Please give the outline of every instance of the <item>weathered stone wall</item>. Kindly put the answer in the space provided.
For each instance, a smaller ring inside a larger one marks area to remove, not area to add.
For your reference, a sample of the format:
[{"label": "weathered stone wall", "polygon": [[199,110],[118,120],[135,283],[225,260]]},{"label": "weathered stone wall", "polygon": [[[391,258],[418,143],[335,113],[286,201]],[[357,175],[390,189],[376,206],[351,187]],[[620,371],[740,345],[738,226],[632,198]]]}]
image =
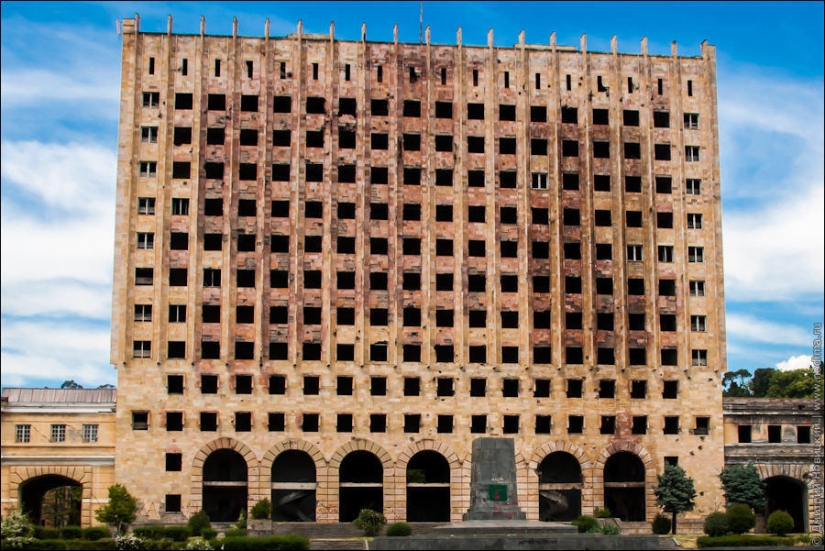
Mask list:
[{"label": "weathered stone wall", "polygon": [[[166,494],[181,494],[185,516],[201,508],[198,488],[204,452],[218,445],[242,449],[249,466],[249,503],[269,496],[271,474],[260,460],[288,447],[310,450],[318,469],[318,521],[338,521],[338,461],[349,449],[372,449],[384,464],[384,509],[390,521],[406,518],[405,461],[420,448],[438,449],[451,463],[451,517],[458,521],[469,505],[470,449],[475,436],[515,437],[520,501],[529,518],[539,518],[537,467],[549,450],[570,450],[583,466],[582,509],[586,514],[604,505],[602,471],[607,457],[623,449],[640,455],[645,465],[647,518],[656,514],[652,489],[667,457],[674,457],[698,483],[697,519],[713,510],[723,458],[721,376],[726,370],[714,47],[703,44],[699,58],[646,55],[587,52],[584,37],[579,48],[520,44],[508,49],[479,46],[437,45],[337,41],[330,35],[249,38],[139,33],[137,23],[127,19],[124,28],[112,359],[119,372],[117,479],[143,500],[145,516],[160,516]],[[218,411],[218,431],[200,432],[199,412]],[[269,395],[266,384],[273,373],[286,377],[286,395]],[[232,424],[235,412],[252,412],[251,432],[237,432]],[[164,472],[166,452],[183,453],[183,472]],[[201,394],[202,374],[218,375],[218,395]],[[165,430],[166,412],[184,413],[182,432]],[[285,413],[284,431],[267,431],[268,412]],[[253,375],[252,394],[236,394],[235,376]],[[184,394],[167,393],[167,375],[184,376]],[[131,430],[134,411],[149,412],[149,430]],[[421,377],[420,396],[404,396],[404,378]],[[153,267],[152,285],[135,285],[135,269]],[[320,394],[304,395],[303,376],[319,376]],[[152,304],[152,321],[133,321],[134,306]],[[168,321],[169,305],[186,306],[186,323]],[[319,432],[302,431],[304,414],[320,414]],[[386,414],[386,432],[370,432],[370,414]],[[404,433],[405,414],[421,414],[420,431]],[[204,268],[221,269],[220,286],[204,285]],[[136,248],[136,232],[154,233],[153,249]],[[601,379],[615,381],[615,398],[598,398]],[[371,395],[371,377],[386,377],[387,395]],[[469,397],[472,378],[487,379],[484,397]],[[353,432],[337,432],[337,414],[352,414]],[[189,233],[187,250],[171,249],[172,233]],[[149,358],[133,357],[134,341],[151,341]],[[205,215],[206,200],[222,198],[222,216]],[[219,322],[204,322],[203,305],[220,305]],[[192,128],[192,143],[174,144],[175,128]],[[187,268],[185,285],[169,286],[171,269]],[[177,93],[193,93],[192,109],[174,108]],[[225,94],[226,110],[208,109],[209,94]],[[568,416],[583,416],[583,433],[568,434]],[[218,359],[203,358],[204,342],[220,342]],[[207,234],[222,234],[221,250],[204,250]],[[168,342],[185,342],[184,358],[169,358]],[[337,393],[340,376],[353,377],[352,396]],[[238,269],[254,270],[253,287],[239,286]],[[645,398],[630,398],[631,381],[646,381]],[[552,416],[550,433],[536,433],[536,416]],[[694,434],[695,416],[710,417],[708,434]],[[570,379],[583,381],[581,398],[565,396]],[[647,416],[646,434],[632,434],[633,416]],[[141,142],[142,126],[157,127],[157,143]],[[154,214],[138,213],[139,198],[155,198]],[[404,323],[404,308],[420,308],[420,324]],[[438,378],[453,378],[453,394],[438,395]],[[172,214],[172,201],[189,198],[189,214]],[[270,307],[287,307],[287,322],[270,321]],[[550,380],[550,397],[533,397],[538,380]],[[484,433],[470,432],[473,415],[487,415]],[[679,384],[675,399],[662,399],[664,380]],[[689,262],[687,248],[704,246],[704,262]],[[454,361],[438,361],[435,347],[452,346]],[[308,113],[308,98],[324,98],[324,113]],[[288,236],[288,252],[273,252],[273,236]],[[639,159],[625,159],[624,142],[639,143]],[[676,434],[663,434],[666,415],[679,417]],[[404,116],[404,101],[419,101],[420,116]],[[643,259],[627,261],[628,245],[643,245]],[[670,112],[667,128],[653,126],[657,109]],[[609,158],[594,157],[595,143],[609,140]],[[615,431],[601,435],[602,416],[615,416]],[[628,278],[644,280],[642,294],[628,294]],[[698,113],[698,129],[683,127],[683,113]],[[340,98],[355,98],[356,114],[342,113]],[[638,110],[639,126],[625,125],[623,110]],[[439,416],[453,416],[452,432],[438,432]],[[157,162],[157,175],[141,176],[140,162]],[[675,316],[676,331],[660,326],[659,313]],[[341,236],[354,238],[354,253],[339,252]],[[225,128],[225,140],[210,144],[209,128]],[[159,105],[143,106],[143,92],[158,91]],[[172,175],[175,163],[191,163],[189,177]],[[436,117],[437,101],[453,105],[450,117]],[[270,279],[270,270],[289,272],[285,287]],[[546,108],[546,122],[531,122],[533,106]],[[387,361],[375,360],[375,343],[387,343]],[[375,113],[372,99],[387,99],[388,115]],[[237,359],[240,343],[251,343],[252,359]],[[387,322],[370,321],[371,309],[387,309]],[[673,213],[671,229],[657,223],[657,212]],[[224,162],[222,174],[207,176],[206,163]],[[664,144],[671,161],[655,160],[655,144]],[[470,118],[468,104],[483,104],[483,119]],[[607,109],[608,124],[595,124],[593,109]],[[699,161],[686,161],[685,146],[699,146]],[[691,316],[705,316],[704,331],[691,331]],[[275,133],[290,129],[287,146],[274,145]],[[273,215],[272,201],[289,201],[288,212]],[[243,200],[254,200],[254,216],[238,213]],[[251,324],[237,319],[244,306],[254,306]],[[575,122],[561,122],[564,107],[576,107]],[[656,175],[672,177],[672,189],[657,188]],[[704,293],[691,296],[689,281],[704,281]],[[244,96],[257,96],[257,110],[243,110]],[[701,214],[701,228],[687,228],[688,214]],[[321,308],[320,323],[305,318],[308,307]],[[453,310],[453,321],[435,322],[439,310]],[[662,279],[676,280],[674,292],[659,292]],[[688,194],[686,179],[701,179],[701,189]],[[341,323],[342,308],[355,310],[352,324]],[[503,431],[509,416],[518,416],[516,432]],[[386,221],[380,218],[370,204],[387,204]],[[658,245],[673,246],[673,254],[657,259]],[[638,212],[640,226],[625,224],[628,212]],[[438,137],[452,136],[452,147],[435,147]],[[370,273],[386,273],[387,286],[371,280]],[[291,97],[288,113],[275,105],[281,97]],[[565,142],[575,142],[578,155],[564,155]],[[630,324],[628,313],[645,315],[639,327]],[[642,360],[631,361],[629,349],[644,349]],[[474,310],[484,313],[478,328],[469,319]],[[320,345],[320,360],[305,358],[316,351],[305,343]],[[241,246],[239,235],[252,235],[253,246]],[[345,284],[341,272],[354,272],[354,285]],[[438,285],[442,274],[453,274],[453,284]],[[377,251],[375,239],[386,239],[387,253]],[[304,276],[319,270],[318,288]],[[311,147],[309,136],[323,139],[322,147]],[[607,211],[610,221],[596,220],[596,211]],[[420,286],[411,284],[410,274],[420,274]],[[664,362],[660,350],[676,348]],[[352,203],[355,218],[342,214]],[[693,361],[692,350],[707,352]]]}]

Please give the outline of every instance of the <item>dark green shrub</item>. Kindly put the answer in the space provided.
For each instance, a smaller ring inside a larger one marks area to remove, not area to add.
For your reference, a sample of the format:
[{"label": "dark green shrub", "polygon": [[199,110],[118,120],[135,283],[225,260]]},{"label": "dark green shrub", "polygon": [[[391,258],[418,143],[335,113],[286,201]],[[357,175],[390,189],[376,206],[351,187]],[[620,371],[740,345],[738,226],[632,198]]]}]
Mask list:
[{"label": "dark green shrub", "polygon": [[[66,541],[61,539],[62,540],[37,540],[27,549],[37,549],[37,551],[64,551],[66,548]],[[72,526],[71,528],[80,528],[78,527]]]},{"label": "dark green shrub", "polygon": [[385,533],[389,537],[399,537],[410,536],[412,533],[412,528],[410,524],[403,522],[397,522],[388,526]]},{"label": "dark green shrub", "polygon": [[617,525],[613,524],[604,524],[599,527],[599,533],[606,535],[621,535],[621,529]]},{"label": "dark green shrub", "polygon": [[146,540],[140,545],[144,551],[167,551],[179,549],[182,549],[185,544],[181,542],[176,542],[169,538],[165,537],[163,538],[150,540]]},{"label": "dark green shrub", "polygon": [[202,528],[200,532],[200,536],[205,539],[210,540],[216,537],[217,535],[217,530],[214,529],[210,527],[204,527],[206,528]]},{"label": "dark green shrub", "polygon": [[214,540],[210,541],[214,548],[221,548],[227,551],[267,551],[271,550],[278,551],[300,551],[309,549],[309,541],[306,537],[290,534],[280,536],[252,537],[226,537],[220,540]]},{"label": "dark green shrub", "polygon": [[594,517],[583,515],[581,515],[571,522],[572,525],[577,527],[579,533],[585,533],[589,532],[592,528],[598,528],[598,521]]},{"label": "dark green shrub", "polygon": [[166,526],[164,529],[164,537],[171,539],[174,541],[186,541],[187,538],[190,537],[191,533],[188,526],[182,526],[175,525],[171,526]]},{"label": "dark green shrub", "polygon": [[652,531],[654,534],[663,535],[670,533],[672,523],[670,518],[661,514],[657,514],[652,522]]},{"label": "dark green shrub", "polygon": [[43,540],[48,539],[60,539],[60,530],[57,528],[48,528],[39,526],[35,526],[33,532],[33,536],[34,538]]},{"label": "dark green shrub", "polygon": [[791,537],[781,537],[761,535],[726,535],[728,536],[714,537],[703,536],[696,539],[698,548],[711,547],[748,547],[771,546],[793,546],[795,539]]},{"label": "dark green shrub", "polygon": [[76,539],[81,539],[83,535],[83,529],[79,526],[65,526],[60,529],[60,538],[65,540]]},{"label": "dark green shrub", "polygon": [[723,536],[728,533],[728,523],[726,514],[721,512],[714,512],[705,518],[703,529],[704,533],[711,537],[718,537]]},{"label": "dark green shrub", "polygon": [[83,537],[85,540],[96,541],[102,539],[111,537],[108,527],[98,526],[94,526],[83,529]]},{"label": "dark green shrub", "polygon": [[726,517],[727,515],[728,530],[734,534],[743,534],[753,528],[756,523],[756,516],[748,505],[740,504],[734,504],[727,510]]},{"label": "dark green shrub", "polygon": [[382,513],[368,509],[362,509],[353,523],[356,527],[363,530],[366,537],[374,537],[379,535],[382,527],[386,522],[386,518]]},{"label": "dark green shrub", "polygon": [[133,535],[138,538],[152,540],[164,538],[164,526],[160,525],[145,525],[143,526],[135,527],[132,531]]},{"label": "dark green shrub", "polygon": [[612,513],[609,508],[599,508],[595,509],[594,514],[595,518],[612,518]]},{"label": "dark green shrub", "polygon": [[272,508],[270,500],[265,498],[257,502],[252,508],[250,512],[252,519],[259,520],[266,520],[271,518]]},{"label": "dark green shrub", "polygon": [[199,536],[203,535],[203,528],[211,528],[211,524],[209,516],[203,511],[199,511],[190,517],[187,524],[193,536]]},{"label": "dark green shrub", "polygon": [[232,538],[245,537],[246,535],[246,529],[234,528],[227,529],[225,533],[225,537],[234,537]]},{"label": "dark green shrub", "polygon": [[66,548],[69,551],[110,551],[117,548],[114,538],[104,538],[95,541],[83,540],[68,540]]},{"label": "dark green shrub", "polygon": [[783,536],[793,531],[794,525],[793,517],[785,511],[777,510],[770,514],[766,526],[768,532],[779,536]]}]

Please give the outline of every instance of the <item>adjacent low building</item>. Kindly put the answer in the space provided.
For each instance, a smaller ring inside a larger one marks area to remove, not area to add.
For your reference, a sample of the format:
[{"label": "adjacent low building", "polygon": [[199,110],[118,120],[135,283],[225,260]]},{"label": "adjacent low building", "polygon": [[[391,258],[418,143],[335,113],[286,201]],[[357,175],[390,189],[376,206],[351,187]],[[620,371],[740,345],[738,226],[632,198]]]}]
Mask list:
[{"label": "adjacent low building", "polygon": [[[94,512],[108,501],[108,487],[115,482],[115,423],[116,389],[102,389],[5,388],[2,392],[0,407],[2,446],[0,453],[0,478],[2,482],[2,512],[5,516],[10,509],[23,507],[37,524],[48,526],[71,524],[95,525]],[[56,488],[81,487],[80,503],[68,504],[72,492],[55,496]]]}]

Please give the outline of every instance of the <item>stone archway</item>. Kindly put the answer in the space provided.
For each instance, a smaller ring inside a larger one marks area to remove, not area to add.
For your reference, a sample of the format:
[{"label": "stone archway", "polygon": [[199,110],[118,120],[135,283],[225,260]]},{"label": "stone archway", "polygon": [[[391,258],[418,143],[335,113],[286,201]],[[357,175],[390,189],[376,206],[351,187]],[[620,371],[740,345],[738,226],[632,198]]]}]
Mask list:
[{"label": "stone archway", "polygon": [[255,499],[258,493],[258,488],[251,485],[259,482],[259,466],[254,454],[245,444],[231,438],[225,437],[213,441],[202,447],[194,456],[192,467],[191,493],[193,506],[191,511],[204,510],[214,522],[236,521],[241,509],[248,510],[250,498]]},{"label": "stone archway", "polygon": [[67,526],[77,526],[81,524],[81,509],[83,485],[75,480],[61,475],[47,474],[28,479],[21,484],[18,489],[21,507],[28,515],[35,525],[56,528]]},{"label": "stone archway", "polygon": [[[361,439],[353,439],[334,453],[330,461],[329,472],[330,480],[338,480],[338,493],[337,497],[338,511],[338,522],[350,522],[355,519],[362,508],[368,508],[384,513],[385,509],[389,509],[385,501],[385,493],[389,498],[393,489],[393,462],[388,453],[376,443]],[[389,522],[395,518],[388,518]]]},{"label": "stone archway", "polygon": [[[404,497],[396,495],[397,504],[400,510],[403,501],[404,519],[409,522],[424,522],[428,518],[437,518],[436,523],[461,520],[461,510],[454,515],[451,499],[454,493],[461,494],[460,485],[462,478],[462,463],[456,453],[445,443],[427,439],[411,444],[399,454],[396,466],[398,474],[395,481],[396,493],[399,489],[404,488]],[[435,500],[435,510],[428,509],[430,500]],[[424,481],[418,480],[423,475]]]},{"label": "stone archway", "polygon": [[538,503],[530,505],[535,507],[540,521],[562,520],[572,520],[582,513],[583,509],[592,508],[592,504],[589,490],[593,466],[581,448],[569,442],[563,441],[554,441],[546,443],[535,451],[530,462],[530,471],[536,473],[535,483],[533,495],[538,495]]},{"label": "stone archway", "polygon": [[273,520],[283,522],[316,522],[318,479],[318,472],[325,472],[326,462],[321,451],[307,441],[291,439],[276,445],[265,454],[261,462],[262,483],[266,488],[266,478],[269,474],[270,499],[273,507],[272,516]]},{"label": "stone archway", "polygon": [[614,517],[627,521],[646,521],[648,512],[646,504],[653,501],[652,491],[656,483],[656,473],[652,457],[642,446],[634,442],[615,442],[602,451],[596,463],[596,474],[600,475],[604,489],[602,506],[610,509]]},{"label": "stone archway", "polygon": [[[36,479],[54,477],[52,480],[70,481],[69,486],[82,486],[79,519],[80,526],[89,526],[93,524],[92,506],[91,502],[92,494],[93,466],[54,465],[20,466],[13,465],[9,467],[8,486],[8,495],[15,502],[23,507],[23,492],[28,482]],[[52,488],[47,488],[44,493]]]},{"label": "stone archway", "polygon": [[807,487],[804,482],[782,475],[765,478],[766,488],[767,507],[765,513],[765,519],[774,511],[783,510],[790,514],[794,521],[794,527],[793,532],[802,533],[807,532],[807,514],[808,504]]}]

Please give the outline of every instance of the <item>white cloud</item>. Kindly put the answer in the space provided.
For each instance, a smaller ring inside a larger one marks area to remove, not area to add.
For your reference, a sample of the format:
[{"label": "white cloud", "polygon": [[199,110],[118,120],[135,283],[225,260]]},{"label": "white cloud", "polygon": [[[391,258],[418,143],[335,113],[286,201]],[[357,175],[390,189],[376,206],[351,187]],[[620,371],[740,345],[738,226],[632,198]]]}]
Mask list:
[{"label": "white cloud", "polygon": [[2,296],[3,314],[11,316],[71,316],[109,321],[111,312],[111,281],[98,285],[91,285],[69,280],[50,280],[48,281],[25,281],[12,284],[5,282],[2,288]]},{"label": "white cloud", "polygon": [[810,346],[811,338],[807,331],[797,326],[766,321],[747,315],[728,313],[726,317],[726,330],[729,341],[733,339],[791,346]]},{"label": "white cloud", "polygon": [[[98,215],[114,210],[117,159],[114,147],[108,148],[95,144],[72,143],[68,144],[45,143],[34,141],[2,141],[0,168],[4,187],[12,185],[26,194],[30,194],[43,201],[50,207],[73,213],[86,212]],[[10,197],[6,189],[5,198]]]},{"label": "white cloud", "polygon": [[37,385],[36,380],[74,379],[82,384],[95,385],[115,382],[116,376],[113,368],[108,367],[109,339],[108,327],[72,325],[53,321],[7,321],[3,323],[2,380],[4,386],[25,384]]},{"label": "white cloud", "polygon": [[781,371],[788,371],[808,368],[811,364],[811,359],[810,355],[800,355],[796,356],[793,356],[784,361],[776,363],[776,368]]},{"label": "white cloud", "polygon": [[3,108],[17,108],[33,104],[42,104],[47,101],[73,101],[100,105],[101,101],[108,102],[101,111],[117,118],[117,106],[120,91],[116,81],[112,81],[110,74],[97,70],[89,71],[82,75],[71,75],[43,69],[3,70],[1,88]]},{"label": "white cloud", "polygon": [[821,295],[825,270],[825,247],[822,206],[825,196],[825,170],[823,166],[823,88],[821,80],[795,80],[750,69],[725,72],[720,68],[719,85],[719,111],[722,164],[723,234],[726,285],[726,297],[729,301],[755,302],[805,300]]}]

